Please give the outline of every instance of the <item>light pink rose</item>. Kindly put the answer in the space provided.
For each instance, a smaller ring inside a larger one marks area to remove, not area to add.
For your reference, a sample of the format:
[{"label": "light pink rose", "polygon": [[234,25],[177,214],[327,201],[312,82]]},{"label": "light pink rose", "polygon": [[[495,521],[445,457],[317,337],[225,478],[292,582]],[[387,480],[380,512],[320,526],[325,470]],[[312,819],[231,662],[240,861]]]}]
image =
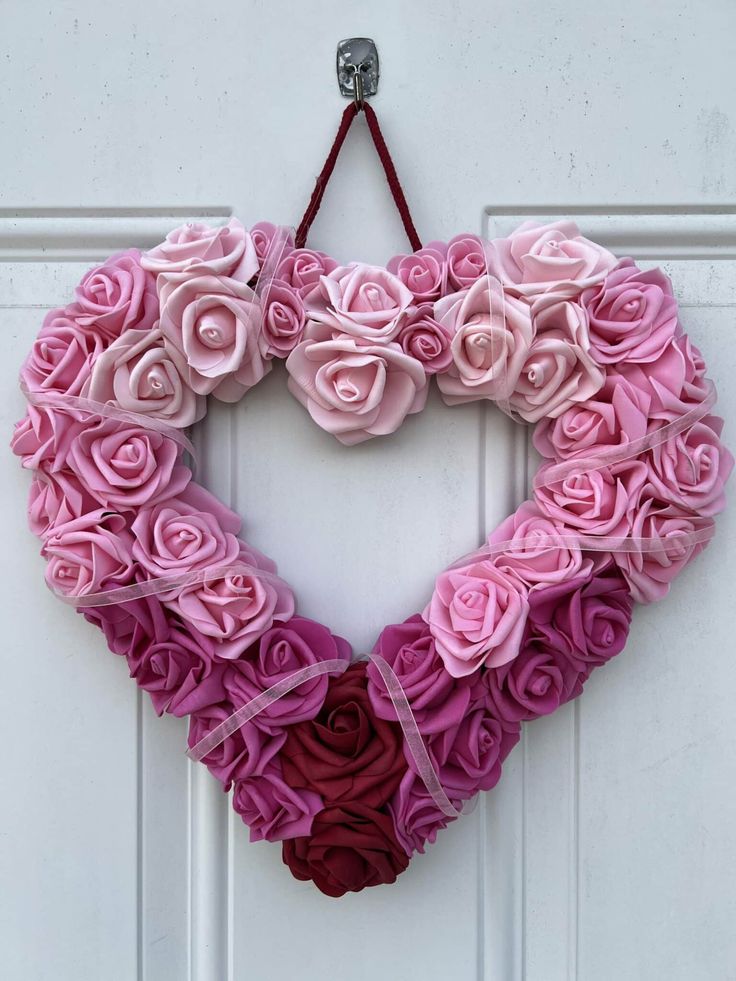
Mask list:
[{"label": "light pink rose", "polygon": [[37,406],[29,404],[25,415],[15,426],[11,443],[11,451],[20,458],[25,469],[37,470],[42,467],[52,473],[65,467],[69,447],[76,436],[84,427],[84,423],[73,412]]},{"label": "light pink rose", "polygon": [[106,345],[102,335],[81,326],[63,310],[52,310],[46,317],[43,325],[21,370],[21,380],[31,392],[58,392],[74,396],[79,395],[84,384],[90,376],[92,365]]},{"label": "light pink rose", "polygon": [[445,371],[452,364],[451,337],[448,328],[435,320],[433,314],[433,304],[423,302],[409,312],[409,317],[396,339],[406,354],[414,358],[422,364],[427,375]]},{"label": "light pink rose", "polygon": [[191,479],[191,470],[180,463],[181,447],[174,441],[154,431],[104,418],[85,427],[71,443],[66,457],[67,465],[79,478],[83,485],[103,506],[112,510],[135,510],[146,504],[151,505],[167,497],[174,497],[183,491]]},{"label": "light pink rose", "polygon": [[28,505],[28,521],[31,531],[38,537],[46,537],[56,527],[99,509],[99,502],[92,497],[75,474],[70,471],[62,470],[52,473],[39,468],[34,475],[29,494]]},{"label": "light pink rose", "polygon": [[460,290],[469,287],[477,280],[487,275],[486,244],[476,235],[466,233],[455,236],[448,242],[446,256],[448,280],[451,287]]},{"label": "light pink rose", "polygon": [[565,220],[543,225],[532,221],[523,222],[508,238],[495,239],[488,244],[488,272],[498,278],[506,288],[518,294],[531,297],[551,290],[570,296],[576,295],[585,288],[601,281],[609,271],[615,267],[618,260],[607,250],[581,235],[576,223]]},{"label": "light pink rose", "polygon": [[[627,581],[634,600],[641,603],[649,603],[661,599],[668,593],[671,583],[688,563],[704,550],[715,531],[715,525],[712,518],[683,515],[676,507],[659,505],[650,497],[635,511],[630,534],[633,539],[647,543],[634,551],[614,551],[614,558]],[[700,542],[688,541],[688,537],[694,533],[704,537]]]},{"label": "light pink rose", "polygon": [[303,341],[289,356],[286,366],[290,376],[288,384],[291,392],[307,409],[316,423],[349,446],[374,436],[392,434],[409,414],[420,411],[426,402],[428,383],[422,364],[407,355],[395,344],[381,345],[359,344],[354,337],[342,337],[321,342]]},{"label": "light pink rose", "polygon": [[99,334],[107,341],[113,340],[126,330],[149,330],[154,324],[158,316],[158,302],[155,289],[155,278],[141,266],[141,252],[134,248],[112,256],[101,265],[90,270],[75,289],[75,303],[67,308],[67,315],[73,318],[79,325]]},{"label": "light pink rose", "polygon": [[262,335],[262,343],[267,357],[286,358],[303,337],[305,325],[305,315],[304,302],[298,291],[283,281],[275,280],[269,286],[264,296],[265,307],[263,312]]},{"label": "light pink rose", "polygon": [[208,273],[235,278],[244,283],[249,281],[258,271],[258,258],[252,238],[237,219],[233,218],[224,226],[212,227],[203,223],[193,222],[187,223],[171,231],[163,242],[143,255],[141,261],[143,267],[156,274],[169,274],[184,273],[200,276]]},{"label": "light pink rose", "polygon": [[545,516],[534,502],[525,500],[516,512],[498,526],[488,539],[488,544],[492,546],[508,541],[512,543],[504,552],[492,554],[493,561],[497,568],[517,578],[531,590],[546,585],[557,583],[590,573],[593,564],[590,558],[582,554],[580,545],[568,540],[575,537],[575,533],[560,523]]},{"label": "light pink rose", "polygon": [[368,343],[393,340],[399,332],[406,318],[406,313],[413,301],[413,295],[400,279],[384,268],[355,263],[350,265],[337,268],[321,279],[321,293],[326,308],[315,307],[307,310],[310,317],[334,331],[350,335]]},{"label": "light pink rose", "polygon": [[253,241],[258,260],[262,264],[268,255],[275,238],[280,242],[285,256],[294,248],[294,237],[292,232],[287,230],[282,226],[277,226],[270,222],[263,221],[255,224],[251,227],[250,234]]},{"label": "light pink rose", "polygon": [[662,501],[703,516],[711,517],[721,512],[725,506],[724,486],[733,469],[734,461],[733,457],[720,441],[723,425],[723,418],[708,415],[684,432],[655,445],[647,456],[649,491]]},{"label": "light pink rose", "polygon": [[159,329],[145,331],[130,330],[121,335],[95,362],[91,376],[85,385],[82,394],[96,401],[112,403],[126,410],[150,416],[177,428],[184,428],[199,420],[206,411],[204,398],[191,391],[188,382],[188,370],[183,355],[163,335]]},{"label": "light pink rose", "polygon": [[299,248],[291,251],[282,259],[277,268],[275,278],[289,286],[307,302],[312,293],[319,292],[321,277],[329,274],[337,268],[337,262],[324,253],[306,248]]},{"label": "light pink rose", "polygon": [[555,418],[576,403],[584,402],[596,394],[604,383],[605,373],[594,361],[590,353],[586,314],[583,308],[572,302],[547,294],[532,305],[534,336],[509,401],[509,406],[528,422],[535,422],[544,417]]},{"label": "light pink rose", "polygon": [[447,280],[447,267],[444,253],[431,246],[409,254],[397,255],[390,260],[387,266],[389,272],[398,277],[411,292],[418,303],[439,299],[445,292]]},{"label": "light pink rose", "polygon": [[613,364],[621,361],[648,362],[656,360],[674,337],[678,325],[677,308],[669,278],[658,268],[643,272],[636,267],[631,259],[624,259],[609,273],[601,284],[584,290],[579,300],[588,311],[591,352],[598,364]]},{"label": "light pink rose", "polygon": [[451,335],[452,366],[437,378],[445,402],[451,405],[479,399],[505,400],[515,386],[532,341],[532,325],[529,306],[524,300],[511,296],[503,297],[495,282],[485,277],[474,282],[470,288],[443,298],[435,304],[434,317]]},{"label": "light pink rose", "polygon": [[[626,460],[609,466],[572,475],[546,486],[538,486],[535,491],[535,499],[542,512],[552,519],[578,531],[584,535],[621,537],[629,534],[633,518],[638,506],[640,496],[648,474],[647,466],[638,460]],[[539,478],[543,481],[549,464],[540,467]]]},{"label": "light pink rose", "polygon": [[273,760],[265,768],[263,773],[245,777],[234,782],[232,803],[235,810],[250,829],[250,841],[277,841],[310,835],[314,816],[322,810],[324,805],[321,797],[312,791],[301,788],[293,788],[284,781],[280,766]]},{"label": "light pink rose", "polygon": [[131,552],[132,540],[122,516],[100,509],[53,528],[44,542],[41,553],[47,560],[45,578],[50,589],[67,596],[84,596],[131,583],[135,579]]},{"label": "light pink rose", "polygon": [[562,459],[594,453],[598,447],[624,446],[643,437],[647,433],[648,413],[651,400],[647,394],[623,378],[614,379],[607,377],[602,388],[592,399],[573,405],[556,418],[544,418],[537,423],[533,435],[534,446],[544,457]]},{"label": "light pink rose", "polygon": [[473,673],[482,665],[497,666],[514,658],[518,651],[528,611],[527,588],[517,578],[502,571],[490,560],[481,560],[459,568],[446,570],[436,579],[434,595],[422,614],[435,640],[436,649],[450,674],[457,678]]},{"label": "light pink rose", "polygon": [[294,597],[286,583],[274,576],[242,571],[233,573],[224,578],[183,588],[167,605],[203,634],[217,640],[214,650],[215,656],[225,660],[235,660],[277,622],[284,622],[293,615],[295,607]]},{"label": "light pink rose", "polygon": [[263,378],[270,369],[260,337],[262,311],[259,299],[250,287],[234,279],[209,275],[189,275],[185,274],[159,275],[158,283],[161,308],[160,328],[163,335],[181,354],[188,368],[187,383],[194,392],[203,395],[212,393],[226,401],[236,400],[227,396],[230,391],[237,398]]}]

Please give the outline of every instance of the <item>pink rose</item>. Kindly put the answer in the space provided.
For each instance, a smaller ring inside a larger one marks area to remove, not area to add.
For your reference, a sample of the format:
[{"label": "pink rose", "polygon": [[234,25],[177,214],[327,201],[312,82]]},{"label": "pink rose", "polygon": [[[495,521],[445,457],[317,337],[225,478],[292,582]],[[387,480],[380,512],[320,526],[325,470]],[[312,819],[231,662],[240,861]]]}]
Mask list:
[{"label": "pink rose", "polygon": [[511,543],[504,552],[493,554],[493,561],[496,567],[517,578],[531,590],[536,590],[546,585],[570,579],[590,571],[592,564],[589,558],[584,558],[579,545],[570,543],[569,539],[575,534],[558,521],[554,521],[545,516],[534,502],[526,501],[488,537],[488,545],[494,546],[507,541]]},{"label": "pink rose", "polygon": [[305,315],[304,303],[298,291],[281,281],[276,280],[271,283],[264,296],[265,307],[263,312],[262,337],[266,357],[286,358],[303,337],[306,320]]},{"label": "pink rose", "polygon": [[482,560],[463,567],[446,570],[436,579],[434,595],[422,614],[435,640],[436,649],[450,674],[457,678],[473,673],[483,664],[495,666],[513,659],[517,654],[528,610],[527,589],[518,579],[498,569],[492,561]]},{"label": "pink rose", "polygon": [[85,427],[73,412],[35,406],[29,403],[25,416],[15,426],[11,443],[11,451],[21,458],[23,468],[37,470],[42,467],[52,473],[64,468],[69,447],[76,436]]},{"label": "pink rose", "polygon": [[114,510],[136,510],[144,504],[151,505],[166,497],[174,497],[182,492],[191,479],[191,470],[180,463],[181,447],[174,441],[157,432],[107,418],[93,419],[71,442],[66,459],[67,465],[79,478],[82,484],[104,507]]},{"label": "pink rose", "polygon": [[31,392],[58,392],[74,396],[79,395],[84,384],[90,376],[92,365],[104,348],[102,335],[82,327],[63,310],[55,310],[46,315],[43,326],[21,370],[21,380]]},{"label": "pink rose", "polygon": [[305,248],[291,250],[281,261],[276,270],[276,280],[286,284],[306,302],[312,294],[319,291],[321,278],[333,272],[337,267],[336,261],[324,253]]},{"label": "pink rose", "polygon": [[587,287],[599,282],[617,265],[617,259],[607,250],[582,236],[576,224],[568,219],[543,225],[532,221],[523,222],[509,237],[492,240],[488,246],[488,271],[512,292],[529,297],[549,291],[574,296]]},{"label": "pink rose", "polygon": [[262,773],[235,780],[233,788],[233,807],[250,829],[250,841],[277,841],[310,835],[314,816],[323,809],[323,801],[319,795],[307,789],[290,787],[284,780],[277,762],[273,760]]},{"label": "pink rose", "polygon": [[[257,728],[252,721],[244,724],[203,757],[202,761],[213,775],[222,783],[225,791],[229,790],[235,781],[257,774],[262,774],[279,751],[285,740],[285,733],[270,737]],[[191,749],[215,728],[231,716],[236,708],[227,700],[195,711],[190,717],[188,744]]]},{"label": "pink rose", "polygon": [[651,401],[648,395],[624,378],[613,379],[608,376],[602,388],[594,397],[584,402],[575,404],[553,419],[543,418],[536,425],[533,435],[534,446],[543,456],[554,459],[566,459],[581,455],[595,454],[599,447],[616,447],[630,444],[646,435],[648,423],[648,413]]},{"label": "pink rose", "polygon": [[678,325],[677,306],[668,277],[659,268],[643,272],[636,267],[631,259],[625,259],[609,273],[601,284],[584,290],[579,300],[588,311],[591,354],[599,364],[617,363],[621,361],[648,362],[656,360],[674,337]]},{"label": "pink rose", "polygon": [[430,738],[428,749],[442,786],[449,798],[470,799],[478,790],[490,790],[500,780],[502,764],[520,738],[520,726],[518,722],[502,722],[489,711],[486,705],[482,703],[470,710],[457,727],[440,733]]},{"label": "pink rose", "polygon": [[469,234],[461,234],[452,238],[448,243],[446,256],[448,280],[451,286],[458,290],[462,290],[473,285],[475,281],[487,275],[486,245],[477,235]]},{"label": "pink rose", "polygon": [[414,358],[422,364],[427,375],[445,371],[452,364],[451,337],[448,328],[436,321],[433,316],[433,306],[428,303],[422,303],[410,311],[409,317],[397,336],[396,340],[407,355]]},{"label": "pink rose", "polygon": [[99,334],[107,341],[113,340],[126,330],[146,331],[152,328],[158,316],[158,302],[156,294],[154,277],[141,266],[141,252],[131,249],[112,256],[101,265],[90,270],[75,289],[75,303],[67,308],[67,315],[71,317],[81,326]]},{"label": "pink rose", "polygon": [[[408,769],[387,807],[392,817],[397,838],[409,857],[417,851],[423,854],[427,843],[431,844],[436,841],[437,833],[446,827],[454,819],[447,816],[441,811],[427,790],[421,778]],[[456,798],[452,802],[456,809],[460,808],[462,800]]]},{"label": "pink rose", "polygon": [[151,416],[178,428],[184,428],[199,420],[206,411],[204,398],[195,394],[188,386],[186,362],[178,350],[166,340],[159,329],[151,330],[129,330],[119,337],[95,362],[91,377],[84,386],[82,395],[99,402],[109,402],[125,410]]},{"label": "pink rose", "polygon": [[555,418],[576,403],[585,402],[599,391],[605,381],[605,373],[591,358],[585,310],[574,303],[549,294],[533,303],[532,312],[535,333],[508,403],[525,421],[535,422],[545,416]]},{"label": "pink rose", "polygon": [[[546,486],[539,486],[535,491],[535,499],[542,512],[552,519],[580,532],[585,535],[625,536],[629,534],[631,525],[648,472],[645,464],[636,460],[626,460],[609,466],[572,475]],[[539,476],[542,481],[550,464],[540,467]]]},{"label": "pink rose", "polygon": [[187,383],[198,395],[213,393],[225,401],[234,401],[264,377],[270,368],[261,347],[260,334],[262,312],[260,302],[250,287],[236,280],[210,275],[189,275],[185,274],[160,275],[158,282],[161,307],[161,333],[181,354],[188,368]]},{"label": "pink rose", "polygon": [[428,383],[422,364],[407,355],[396,345],[380,345],[358,344],[353,337],[338,337],[333,340],[318,342],[304,341],[295,348],[285,364],[289,373],[289,390],[307,409],[315,422],[348,446],[361,442],[373,436],[390,434],[396,430],[407,415],[421,411],[427,399]]},{"label": "pink rose", "polygon": [[132,548],[134,559],[153,577],[171,576],[211,567],[225,566],[238,561],[241,546],[235,534],[240,530],[240,520],[215,497],[196,484],[190,483],[184,492],[177,497],[140,509],[132,525],[134,540]]},{"label": "pink rose", "polygon": [[35,471],[29,494],[28,505],[28,521],[31,531],[38,537],[45,537],[56,527],[99,509],[99,502],[89,494],[87,489],[71,471],[59,470],[52,473],[42,468]]},{"label": "pink rose", "polygon": [[285,229],[270,222],[263,221],[255,224],[251,228],[250,233],[258,260],[262,265],[272,247],[275,238],[281,241],[282,236],[286,235],[282,245],[285,256],[294,248],[294,238],[291,232],[286,233]]},{"label": "pink rose", "polygon": [[325,309],[317,308],[308,310],[310,317],[333,331],[345,333],[368,343],[392,340],[399,332],[406,318],[406,313],[413,301],[413,295],[400,279],[384,268],[355,263],[348,266],[339,267],[321,279],[321,293],[326,305]]},{"label": "pink rose", "polygon": [[451,335],[452,366],[437,378],[445,402],[450,405],[484,398],[499,400],[506,399],[516,384],[532,340],[532,326],[529,307],[526,302],[511,296],[503,297],[493,281],[486,277],[476,280],[470,288],[443,298],[435,304],[435,318]]},{"label": "pink rose", "polygon": [[278,578],[253,572],[235,571],[226,577],[185,587],[178,591],[175,599],[169,601],[168,606],[200,632],[216,640],[215,655],[224,660],[235,660],[277,622],[287,621],[294,613],[294,597],[289,587]]},{"label": "pink rose", "polygon": [[411,292],[418,303],[438,299],[446,291],[447,271],[444,253],[433,247],[427,247],[408,255],[397,255],[390,260],[387,266],[388,270],[399,279]]},{"label": "pink rose", "polygon": [[47,559],[46,582],[52,591],[68,596],[83,596],[129,584],[133,579],[133,566],[131,552],[132,540],[122,517],[100,509],[53,528],[44,542],[41,553]]},{"label": "pink rose", "polygon": [[171,231],[163,242],[143,255],[140,261],[144,268],[156,274],[170,274],[185,273],[199,276],[207,274],[232,277],[246,283],[258,272],[258,258],[253,240],[238,220],[233,218],[224,226],[212,227],[202,223],[187,223]]},{"label": "pink rose", "polygon": [[558,707],[582,692],[581,673],[558,651],[544,643],[533,639],[524,643],[518,655],[512,662],[484,673],[484,681],[489,690],[489,702],[498,718],[506,722],[516,722],[534,719],[554,712]]},{"label": "pink rose", "polygon": [[[715,530],[713,519],[708,517],[684,516],[678,509],[671,506],[661,506],[651,498],[644,501],[634,515],[630,534],[633,539],[643,541],[643,545],[634,551],[614,552],[614,557],[629,585],[634,600],[641,603],[650,603],[662,598],[668,593],[671,583],[679,574],[708,544]],[[688,536],[697,534],[704,539],[697,542],[688,541]]]}]

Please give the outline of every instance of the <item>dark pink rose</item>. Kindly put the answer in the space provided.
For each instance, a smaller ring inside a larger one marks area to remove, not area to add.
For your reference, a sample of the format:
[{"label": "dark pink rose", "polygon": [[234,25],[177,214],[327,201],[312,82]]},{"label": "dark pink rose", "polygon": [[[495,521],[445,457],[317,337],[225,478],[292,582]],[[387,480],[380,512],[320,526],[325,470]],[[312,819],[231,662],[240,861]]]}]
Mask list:
[{"label": "dark pink rose", "polygon": [[324,253],[305,248],[291,250],[280,262],[276,271],[276,280],[285,283],[306,302],[312,294],[319,290],[321,277],[329,274],[337,268],[336,261]]},{"label": "dark pink rose", "polygon": [[[350,660],[351,648],[347,641],[331,634],[327,628],[317,622],[293,615],[288,621],[266,631],[244,656],[233,662],[224,682],[233,704],[245,704],[280,681],[313,664],[328,660]],[[292,691],[273,702],[255,718],[255,724],[266,731],[275,733],[281,727],[313,719],[320,711],[328,689],[329,677],[325,674],[304,682]]]},{"label": "dark pink rose", "polygon": [[[435,300],[445,293],[447,281],[447,268],[444,252],[430,246],[409,254],[397,255],[390,260],[387,267],[390,272],[399,278],[411,292],[418,303]],[[457,264],[460,271],[462,270],[462,259],[459,256]]]},{"label": "dark pink rose", "polygon": [[[520,737],[520,726],[518,722],[502,722],[491,714],[482,699],[468,712],[458,726],[435,735],[428,742],[428,750],[442,786],[450,799],[469,799],[479,790],[489,790],[499,781],[503,762]],[[414,767],[413,760],[408,760],[410,767]]]},{"label": "dark pink rose", "polygon": [[68,596],[83,596],[129,584],[133,581],[132,539],[121,516],[100,509],[53,528],[43,545],[41,553],[47,560],[45,577],[47,584],[52,591]]},{"label": "dark pink rose", "polygon": [[451,334],[448,328],[433,318],[433,304],[423,303],[410,310],[407,321],[400,331],[397,340],[405,353],[421,363],[427,375],[444,371],[452,364],[453,358],[451,347]]},{"label": "dark pink rose", "polygon": [[[409,857],[416,851],[425,853],[425,845],[434,843],[438,832],[446,827],[453,820],[441,811],[427,790],[421,778],[408,769],[387,807],[392,817],[397,838]],[[461,807],[462,800],[456,799],[452,801],[457,810]]]},{"label": "dark pink rose", "polygon": [[[222,784],[227,792],[235,781],[263,773],[281,748],[285,740],[285,732],[275,736],[268,736],[251,722],[247,722],[203,757],[202,761]],[[208,706],[192,713],[189,726],[188,744],[191,749],[203,738],[232,715],[235,709],[229,701],[223,701],[217,704]]]},{"label": "dark pink rose", "polygon": [[669,278],[659,269],[652,269],[645,272],[637,268],[631,259],[623,259],[615,269],[611,270],[601,284],[584,290],[579,299],[588,311],[591,352],[598,364],[614,364],[621,361],[638,362],[650,362],[657,359],[674,337],[677,327],[677,307]]},{"label": "dark pink rose", "polygon": [[314,816],[321,811],[324,805],[319,795],[307,789],[291,787],[284,781],[279,764],[274,760],[266,766],[263,773],[235,780],[233,787],[233,807],[250,829],[250,841],[277,841],[310,835]]},{"label": "dark pink rose", "polygon": [[268,288],[264,296],[263,322],[261,328],[263,345],[267,357],[286,358],[303,337],[305,325],[305,315],[304,302],[298,292],[283,281],[275,280]]},{"label": "dark pink rose", "polygon": [[31,531],[39,537],[46,537],[54,528],[99,508],[99,501],[92,497],[74,473],[68,470],[58,470],[52,473],[42,468],[35,472],[29,493],[28,508],[28,520]]},{"label": "dark pink rose", "polygon": [[[455,678],[447,672],[442,660],[436,651],[434,639],[422,617],[418,613],[401,624],[390,625],[384,628],[373,650],[389,664],[398,678],[411,707],[417,726],[422,734],[430,735],[458,725],[469,705],[472,677]],[[366,669],[368,693],[375,713],[380,718],[397,722],[397,713],[377,666],[370,661]]]},{"label": "dark pink rose", "polygon": [[79,325],[99,334],[108,341],[113,340],[126,330],[149,330],[157,320],[159,308],[155,285],[155,277],[141,266],[141,253],[134,248],[112,256],[101,265],[90,270],[75,289],[75,303],[67,309],[67,315],[73,318]]},{"label": "dark pink rose", "polygon": [[157,274],[169,274],[186,273],[193,275],[211,274],[236,278],[242,282],[247,282],[258,272],[258,259],[255,242],[238,220],[233,218],[226,225],[213,227],[197,222],[187,223],[171,231],[163,242],[143,255],[140,262],[145,268]]},{"label": "dark pink rose", "polygon": [[[250,228],[250,233],[258,260],[262,264],[268,255],[270,249],[277,232],[281,233],[280,227],[270,222],[263,221],[257,223]],[[288,254],[294,247],[294,240],[293,235],[289,233],[285,242],[285,248],[284,255]]]},{"label": "dark pink rose", "polygon": [[554,712],[560,705],[582,692],[583,673],[563,653],[547,642],[531,638],[522,645],[519,655],[510,663],[484,673],[483,681],[488,690],[488,700],[495,715],[504,722],[518,722],[533,719]]},{"label": "dark pink rose", "polygon": [[151,643],[165,638],[169,632],[170,615],[157,596],[152,595],[120,604],[78,609],[87,621],[96,625],[103,631],[109,650],[116,655],[134,659],[140,658]]},{"label": "dark pink rose", "polygon": [[457,290],[461,290],[471,286],[474,282],[487,273],[487,267],[484,242],[476,235],[470,234],[461,234],[454,237],[448,242],[446,257],[448,279],[450,286]]},{"label": "dark pink rose", "polygon": [[43,325],[21,370],[21,380],[31,392],[58,392],[73,396],[78,396],[91,373],[92,365],[104,348],[104,343],[102,335],[83,327],[63,310],[54,310],[47,315]]}]

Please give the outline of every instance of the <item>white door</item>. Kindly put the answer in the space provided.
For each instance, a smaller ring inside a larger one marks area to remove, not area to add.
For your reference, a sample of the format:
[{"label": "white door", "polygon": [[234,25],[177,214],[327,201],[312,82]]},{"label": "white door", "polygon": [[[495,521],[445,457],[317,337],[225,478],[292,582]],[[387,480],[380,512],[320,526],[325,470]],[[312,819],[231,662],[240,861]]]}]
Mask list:
[{"label": "white door", "polygon": [[[627,652],[592,679],[582,700],[529,728],[497,787],[471,815],[458,821],[395,884],[334,902],[288,876],[276,845],[253,845],[207,771],[184,760],[185,722],[157,718],[94,630],[46,593],[36,543],[22,521],[28,480],[8,454],[2,469],[2,802],[0,806],[0,975],[7,981],[252,981],[306,978],[531,981],[723,981],[736,978],[736,819],[733,507],[720,521],[716,541],[658,606],[638,610]],[[584,234],[671,272],[689,331],[712,369],[732,446],[736,439],[736,214],[736,119],[733,95],[736,9],[731,0],[592,3],[351,0],[194,3],[0,0],[0,306],[2,310],[2,432],[23,412],[15,376],[46,308],[66,301],[85,267],[119,248],[151,245],[187,215],[297,223],[343,108],[333,73],[336,41],[360,33],[376,38],[382,61],[377,109],[423,238],[508,228],[515,214],[578,213]],[[284,373],[276,371],[237,408],[213,407],[197,435],[203,480],[244,515],[248,539],[271,554],[297,590],[301,608],[366,650],[379,627],[419,608],[442,564],[469,549],[526,495],[526,434],[491,407],[444,408],[437,400],[392,438],[345,450],[318,429],[286,393]],[[340,258],[382,261],[406,245],[361,118],[357,120],[310,240]]]}]

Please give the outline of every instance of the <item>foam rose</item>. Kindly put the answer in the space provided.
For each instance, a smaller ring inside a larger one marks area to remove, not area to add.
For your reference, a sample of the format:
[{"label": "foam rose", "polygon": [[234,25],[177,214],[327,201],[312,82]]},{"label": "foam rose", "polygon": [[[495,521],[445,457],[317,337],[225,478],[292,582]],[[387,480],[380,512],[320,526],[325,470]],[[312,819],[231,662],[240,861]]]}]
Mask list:
[{"label": "foam rose", "polygon": [[99,509],[54,527],[44,541],[41,553],[47,561],[45,576],[47,584],[52,591],[71,597],[81,597],[129,584],[133,581],[132,539],[121,516]]},{"label": "foam rose", "polygon": [[39,537],[45,537],[56,527],[99,508],[99,501],[90,495],[88,491],[73,472],[66,470],[59,470],[52,473],[40,468],[35,472],[30,489],[28,503],[28,521],[31,531]]},{"label": "foam rose", "polygon": [[488,699],[497,717],[505,722],[517,722],[530,720],[552,713],[562,704],[582,692],[581,674],[561,652],[540,641],[531,640],[523,644],[518,656],[510,663],[485,673],[484,680],[489,692]]},{"label": "foam rose", "polygon": [[331,274],[337,267],[336,261],[324,253],[306,248],[292,249],[281,261],[277,268],[275,278],[289,287],[307,303],[312,295],[320,292],[320,284],[322,277]]},{"label": "foam rose", "polygon": [[426,402],[428,387],[426,375],[421,364],[404,353],[398,345],[358,344],[354,337],[344,337],[323,341],[304,341],[295,348],[285,364],[289,373],[289,390],[307,409],[316,423],[348,446],[378,435],[388,435],[397,429],[407,415],[421,410]]},{"label": "foam rose", "polygon": [[397,342],[408,356],[412,357],[421,363],[427,375],[443,372],[452,364],[451,337],[449,330],[434,319],[432,304],[422,303],[410,311],[409,317],[397,337]]},{"label": "foam rose", "polygon": [[520,726],[518,722],[502,722],[490,712],[481,699],[465,716],[457,727],[438,734],[429,740],[428,750],[441,784],[449,798],[468,799],[480,790],[490,790],[500,779],[503,762],[520,738]]},{"label": "foam rose", "polygon": [[83,427],[82,423],[75,413],[44,407],[39,407],[29,404],[25,415],[15,426],[10,446],[13,453],[21,458],[22,466],[27,469],[37,470],[42,468],[48,472],[52,473],[65,468],[68,451],[71,444]]},{"label": "foam rose", "polygon": [[411,292],[416,302],[420,303],[437,299],[446,291],[447,269],[444,252],[430,245],[413,253],[394,256],[387,264],[388,270],[399,279]]},{"label": "foam rose", "polygon": [[349,335],[368,343],[392,340],[399,332],[414,298],[411,292],[400,279],[384,268],[354,263],[347,266],[338,267],[321,279],[321,293],[325,304],[324,308],[310,308],[311,317],[331,330]]},{"label": "foam rose", "polygon": [[[421,779],[412,771],[408,769],[388,806],[394,825],[395,835],[410,858],[414,852],[424,853],[426,844],[434,843],[439,832],[455,819],[446,815],[440,810]],[[463,802],[457,798],[451,802],[458,810]]]},{"label": "foam rose", "polygon": [[315,815],[323,809],[323,803],[320,796],[309,790],[290,787],[284,780],[278,762],[272,761],[265,769],[263,773],[235,780],[233,788],[233,807],[250,829],[250,841],[279,841],[309,835]]},{"label": "foam rose", "polygon": [[[235,781],[263,773],[282,747],[285,739],[283,732],[276,736],[267,736],[250,721],[241,726],[203,757],[201,761],[222,784],[225,791],[230,790]],[[235,709],[229,701],[222,701],[193,712],[190,717],[188,736],[188,747],[192,748],[213,730],[232,715]]]},{"label": "foam rose", "polygon": [[53,310],[45,317],[43,325],[21,370],[21,382],[32,392],[57,392],[73,396],[79,395],[91,373],[92,365],[104,348],[105,342],[101,334],[83,327],[62,310]]},{"label": "foam rose", "polygon": [[208,272],[213,274],[232,277],[247,283],[258,271],[258,258],[253,240],[240,222],[233,218],[226,225],[213,227],[200,222],[189,222],[171,231],[162,243],[142,255],[141,262],[143,267],[156,274],[172,274],[183,273],[198,275]]},{"label": "foam rose", "polygon": [[75,302],[67,308],[67,314],[81,326],[103,337],[106,342],[113,340],[128,330],[146,331],[152,328],[158,316],[158,302],[155,289],[155,278],[141,265],[141,253],[134,248],[112,256],[101,265],[90,270],[75,289]]},{"label": "foam rose", "polygon": [[281,280],[275,280],[269,286],[265,294],[262,328],[262,343],[267,357],[286,358],[303,337],[306,322],[304,303],[298,291]]},{"label": "foam rose", "polygon": [[[272,248],[280,248],[284,256],[288,255],[294,248],[294,237],[291,231],[267,221],[262,221],[253,225],[249,231],[253,242],[257,258],[262,265]],[[275,247],[273,241],[278,238],[280,244]]]},{"label": "foam rose", "polygon": [[476,235],[464,233],[453,237],[448,243],[446,249],[447,274],[449,283],[457,290],[461,290],[471,286],[480,278],[487,274],[487,266],[484,242]]}]

